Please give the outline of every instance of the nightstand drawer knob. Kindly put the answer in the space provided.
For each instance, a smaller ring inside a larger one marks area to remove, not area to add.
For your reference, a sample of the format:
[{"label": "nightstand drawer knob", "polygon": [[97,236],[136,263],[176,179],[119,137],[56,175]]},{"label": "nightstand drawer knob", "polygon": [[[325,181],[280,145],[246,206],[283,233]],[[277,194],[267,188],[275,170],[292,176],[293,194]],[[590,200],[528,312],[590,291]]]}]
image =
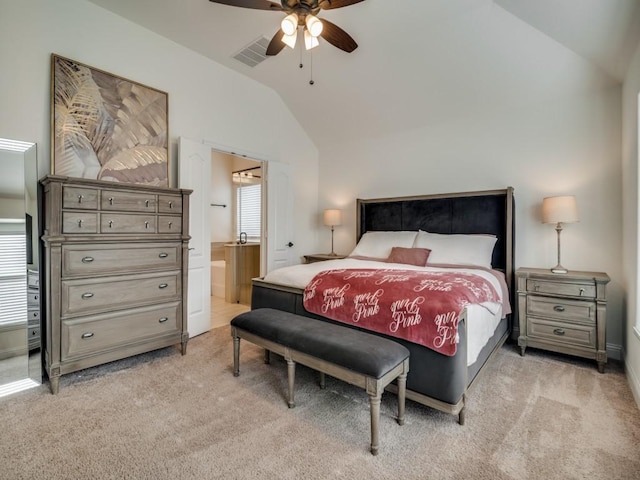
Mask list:
[{"label": "nightstand drawer knob", "polygon": [[558,312],[563,312],[565,311],[565,307],[560,305],[557,305],[553,307],[554,310]]},{"label": "nightstand drawer knob", "polygon": [[553,333],[556,335],[561,336],[565,335],[565,331],[563,329],[559,328],[555,329],[554,329]]},{"label": "nightstand drawer knob", "polygon": [[81,338],[84,339],[90,338],[94,336],[94,333],[92,332],[86,332],[81,335]]},{"label": "nightstand drawer knob", "polygon": [[94,261],[94,258],[90,256],[86,256],[81,259],[82,263],[90,263]]},{"label": "nightstand drawer knob", "polygon": [[584,288],[580,288],[579,291],[579,295],[582,296],[584,295],[585,291],[585,289]]}]

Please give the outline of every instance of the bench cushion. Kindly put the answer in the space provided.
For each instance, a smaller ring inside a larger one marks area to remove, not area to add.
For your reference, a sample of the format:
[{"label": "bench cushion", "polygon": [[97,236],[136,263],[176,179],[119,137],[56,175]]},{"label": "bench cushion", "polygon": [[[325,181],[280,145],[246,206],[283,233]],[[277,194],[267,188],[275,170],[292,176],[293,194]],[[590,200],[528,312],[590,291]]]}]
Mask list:
[{"label": "bench cushion", "polygon": [[409,357],[408,349],[394,341],[361,331],[319,320],[313,319],[274,309],[264,308],[250,311],[239,315],[231,321],[231,325],[265,339],[292,349],[332,363],[364,375],[378,379]]}]

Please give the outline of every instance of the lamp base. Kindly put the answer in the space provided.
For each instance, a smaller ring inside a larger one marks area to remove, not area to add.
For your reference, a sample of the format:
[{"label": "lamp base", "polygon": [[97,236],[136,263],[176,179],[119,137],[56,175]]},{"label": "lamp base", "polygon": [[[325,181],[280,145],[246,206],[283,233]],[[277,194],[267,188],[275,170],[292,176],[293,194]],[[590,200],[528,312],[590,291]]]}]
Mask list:
[{"label": "lamp base", "polygon": [[555,274],[567,274],[568,272],[568,270],[560,265],[559,263],[558,265],[552,268],[551,267],[551,272]]}]

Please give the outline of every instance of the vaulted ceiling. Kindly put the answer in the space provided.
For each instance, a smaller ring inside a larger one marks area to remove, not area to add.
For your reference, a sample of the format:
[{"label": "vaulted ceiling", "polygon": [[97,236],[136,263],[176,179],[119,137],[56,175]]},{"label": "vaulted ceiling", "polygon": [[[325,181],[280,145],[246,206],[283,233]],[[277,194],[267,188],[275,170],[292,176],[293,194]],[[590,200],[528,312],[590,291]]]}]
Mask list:
[{"label": "vaulted ceiling", "polygon": [[89,0],[98,5],[272,88],[278,93],[319,148],[334,142],[362,140],[440,123],[473,109],[516,108],[536,99],[579,93],[620,85],[633,54],[640,43],[640,0],[367,0],[348,7],[323,11],[319,15],[346,30],[360,45],[353,53],[346,53],[323,41],[311,56],[297,46],[295,50],[287,49],[251,68],[232,57],[262,36],[270,40],[279,27],[283,13],[226,6],[202,0]]}]

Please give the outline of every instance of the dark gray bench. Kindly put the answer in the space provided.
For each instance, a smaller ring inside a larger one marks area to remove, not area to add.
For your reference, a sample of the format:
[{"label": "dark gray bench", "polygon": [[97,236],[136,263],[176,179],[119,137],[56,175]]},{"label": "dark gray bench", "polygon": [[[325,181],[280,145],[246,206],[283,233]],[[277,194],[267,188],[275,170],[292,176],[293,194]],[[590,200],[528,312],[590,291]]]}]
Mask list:
[{"label": "dark gray bench", "polygon": [[381,397],[385,387],[397,378],[398,415],[397,420],[400,425],[404,425],[404,414],[407,373],[409,369],[409,351],[403,346],[391,340],[346,327],[277,310],[264,308],[244,313],[231,320],[231,332],[234,343],[234,376],[239,376],[239,360],[240,338],[265,348],[265,362],[269,361],[269,351],[284,356],[288,366],[288,404],[291,409],[295,406],[294,395],[295,363],[300,363],[320,372],[320,386],[324,389],[324,373],[365,389],[370,398],[371,434],[371,454],[376,455],[379,449],[378,428]]}]

